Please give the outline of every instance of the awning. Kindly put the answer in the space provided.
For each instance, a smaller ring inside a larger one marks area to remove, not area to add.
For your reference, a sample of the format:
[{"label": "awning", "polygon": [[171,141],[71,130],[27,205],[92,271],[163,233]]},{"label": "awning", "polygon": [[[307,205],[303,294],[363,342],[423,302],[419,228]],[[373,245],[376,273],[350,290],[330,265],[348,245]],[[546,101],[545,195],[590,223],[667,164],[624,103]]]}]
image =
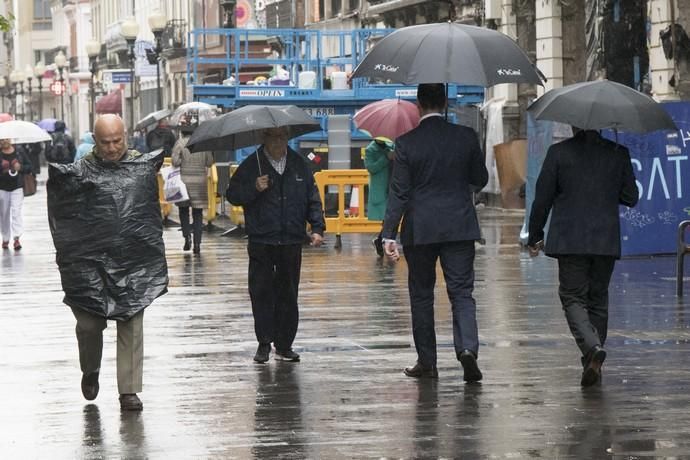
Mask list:
[{"label": "awning", "polygon": [[95,106],[96,104],[96,113],[101,114],[115,114],[122,115],[122,97],[120,89],[113,91],[97,100]]}]

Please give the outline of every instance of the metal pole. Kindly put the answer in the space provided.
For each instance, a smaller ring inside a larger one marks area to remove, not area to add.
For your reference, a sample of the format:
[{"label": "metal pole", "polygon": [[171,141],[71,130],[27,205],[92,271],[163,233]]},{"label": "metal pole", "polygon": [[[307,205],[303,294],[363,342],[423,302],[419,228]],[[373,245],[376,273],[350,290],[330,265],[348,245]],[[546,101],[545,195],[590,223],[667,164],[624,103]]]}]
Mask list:
[{"label": "metal pole", "polygon": [[94,83],[96,67],[96,58],[90,58],[90,70],[89,68],[91,74],[89,87],[91,102],[91,109],[89,115],[89,130],[92,130],[94,125],[95,103],[95,87]]},{"label": "metal pole", "polygon": [[37,77],[38,79],[38,85],[39,99],[38,118],[40,121],[43,117],[43,106],[42,85],[42,81],[43,77]]},{"label": "metal pole", "polygon": [[[25,117],[25,110],[24,89],[24,83],[23,81],[19,83],[20,88],[21,104],[21,116],[20,120],[23,120]],[[19,112],[19,107],[17,111]]]},{"label": "metal pole", "polygon": [[95,104],[95,95],[94,78],[94,74],[92,73],[89,87],[91,100],[91,108],[89,116],[89,124],[90,130],[93,129],[94,122]]},{"label": "metal pole", "polygon": [[161,83],[161,75],[160,71],[161,61],[161,54],[162,50],[161,39],[162,31],[154,32],[156,42],[155,51],[157,71],[157,106],[158,104],[157,110],[163,110],[163,103]]},{"label": "metal pole", "polygon": [[156,56],[157,62],[157,110],[162,110],[163,106],[162,97],[161,83],[160,78],[160,59],[158,55]]},{"label": "metal pole", "polygon": [[65,89],[63,73],[63,69],[59,67],[59,71],[61,86],[60,98],[61,110],[61,119],[64,123],[65,117],[64,96]]},{"label": "metal pole", "polygon": [[134,41],[130,46],[130,97],[130,129],[129,136],[133,136],[134,130],[134,84],[135,84],[134,80],[135,76],[134,71],[135,60],[134,49]]},{"label": "metal pole", "polygon": [[28,103],[29,111],[29,121],[33,121],[33,114],[32,101],[33,103],[32,96],[32,77],[28,77],[28,97],[29,105]]}]

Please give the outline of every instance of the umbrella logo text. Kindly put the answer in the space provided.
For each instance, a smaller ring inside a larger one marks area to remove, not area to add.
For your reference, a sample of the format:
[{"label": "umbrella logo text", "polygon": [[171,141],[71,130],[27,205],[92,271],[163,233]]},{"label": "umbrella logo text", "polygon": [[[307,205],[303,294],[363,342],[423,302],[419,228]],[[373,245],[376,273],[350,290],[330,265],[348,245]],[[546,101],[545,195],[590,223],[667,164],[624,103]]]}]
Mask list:
[{"label": "umbrella logo text", "polygon": [[501,76],[521,76],[522,74],[520,69],[497,69],[497,74]]},{"label": "umbrella logo text", "polygon": [[374,66],[374,70],[378,71],[394,73],[398,71],[399,67],[399,66],[388,65],[384,64],[377,64]]}]

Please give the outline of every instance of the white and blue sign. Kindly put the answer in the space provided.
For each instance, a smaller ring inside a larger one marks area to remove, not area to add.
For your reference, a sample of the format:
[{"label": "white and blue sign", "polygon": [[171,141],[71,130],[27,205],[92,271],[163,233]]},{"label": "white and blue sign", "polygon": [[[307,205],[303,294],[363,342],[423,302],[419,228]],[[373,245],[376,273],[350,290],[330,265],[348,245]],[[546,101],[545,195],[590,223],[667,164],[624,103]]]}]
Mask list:
[{"label": "white and blue sign", "polygon": [[[618,133],[618,142],[629,148],[640,199],[636,207],[632,208],[621,207],[622,255],[640,255],[676,253],[678,224],[682,221],[690,219],[690,103],[684,102],[662,104],[678,126],[679,131],[660,131],[643,135],[624,133]],[[614,133],[607,132],[606,137],[615,139]]]},{"label": "white and blue sign", "polygon": [[112,79],[112,83],[115,84],[126,83],[130,83],[131,81],[131,72],[129,71],[113,71],[112,73],[111,71]]}]

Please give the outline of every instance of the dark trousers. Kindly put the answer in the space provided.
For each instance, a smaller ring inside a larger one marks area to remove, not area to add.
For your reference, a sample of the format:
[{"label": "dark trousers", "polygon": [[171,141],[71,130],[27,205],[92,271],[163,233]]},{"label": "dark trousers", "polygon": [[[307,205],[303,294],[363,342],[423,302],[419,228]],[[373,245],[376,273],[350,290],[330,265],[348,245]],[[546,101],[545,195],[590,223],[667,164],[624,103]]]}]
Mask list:
[{"label": "dark trousers", "polygon": [[183,236],[188,238],[193,232],[193,241],[195,246],[199,246],[201,242],[203,223],[203,208],[192,208],[192,216],[193,224],[190,224],[190,213],[189,215],[190,207],[188,206],[180,206],[179,209],[180,223],[182,228]]},{"label": "dark trousers", "polygon": [[558,257],[559,269],[559,294],[568,324],[572,334],[584,357],[594,345],[604,346],[607,335],[608,311],[608,288],[615,263],[615,258],[608,256],[578,255],[563,255]]},{"label": "dark trousers", "polygon": [[434,291],[436,279],[436,261],[440,258],[448,295],[452,306],[453,335],[455,352],[460,353],[464,348],[478,354],[478,335],[476,317],[476,304],[472,295],[474,286],[474,262],[475,252],[474,241],[460,241],[425,245],[405,246],[404,251],[408,266],[408,284],[411,306],[413,335],[420,364],[425,367],[435,366],[437,361],[436,340],[434,325]]},{"label": "dark trousers", "polygon": [[274,343],[276,350],[287,350],[291,348],[297,331],[299,318],[297,298],[300,276],[302,248],[301,244],[283,245],[273,245],[251,242],[248,245],[249,262],[248,281],[254,321],[256,337],[259,343]]}]

